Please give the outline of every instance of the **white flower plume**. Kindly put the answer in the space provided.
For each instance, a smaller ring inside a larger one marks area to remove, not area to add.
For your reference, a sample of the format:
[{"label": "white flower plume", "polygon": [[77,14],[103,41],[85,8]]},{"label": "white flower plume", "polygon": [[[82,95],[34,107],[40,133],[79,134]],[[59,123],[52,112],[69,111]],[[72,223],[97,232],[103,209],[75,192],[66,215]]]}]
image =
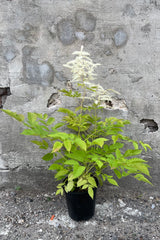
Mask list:
[{"label": "white flower plume", "polygon": [[72,73],[73,77],[71,81],[69,82],[76,82],[78,87],[79,85],[77,84],[82,84],[82,86],[87,90],[87,94],[85,91],[85,96],[83,93],[80,98],[88,99],[91,100],[97,104],[101,104],[100,105],[104,102],[108,100],[111,100],[111,96],[110,91],[120,94],[119,93],[111,89],[105,89],[99,84],[95,84],[90,82],[95,79],[96,74],[95,73],[95,68],[101,64],[97,63],[93,63],[92,59],[89,58],[90,54],[87,52],[83,51],[83,46],[81,46],[81,50],[73,52],[73,55],[77,55],[76,56],[74,60],[70,61],[66,64],[64,64],[64,66],[70,69]]},{"label": "white flower plume", "polygon": [[71,61],[70,61],[66,64],[64,64],[65,67],[70,68],[72,73],[73,77],[71,81],[72,82],[77,82],[82,83],[89,82],[95,79],[96,74],[95,73],[95,69],[99,64],[94,64],[92,60],[87,56],[91,55],[87,52],[83,51],[83,46],[81,46],[81,49],[82,50],[73,52],[74,55],[77,55],[75,59]]}]

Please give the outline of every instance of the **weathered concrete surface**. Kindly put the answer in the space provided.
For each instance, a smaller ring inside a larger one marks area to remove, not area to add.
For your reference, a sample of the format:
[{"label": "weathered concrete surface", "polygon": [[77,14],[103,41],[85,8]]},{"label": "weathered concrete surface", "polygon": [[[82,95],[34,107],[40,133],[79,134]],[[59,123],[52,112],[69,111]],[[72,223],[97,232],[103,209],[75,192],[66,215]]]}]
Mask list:
[{"label": "weathered concrete surface", "polygon": [[106,186],[97,190],[97,195],[95,211],[93,218],[88,221],[84,221],[78,222],[74,221],[69,217],[65,200],[65,197],[55,196],[55,188],[54,184],[50,192],[46,187],[43,191],[42,188],[32,189],[31,185],[28,191],[23,186],[18,185],[13,188],[0,190],[0,212],[0,240],[30,239],[33,240],[37,239],[41,240],[56,239],[75,240],[79,239],[84,240],[160,240],[159,212],[160,210],[160,195],[158,191],[153,194],[145,193],[138,190],[126,191],[126,189],[117,189],[117,187]]},{"label": "weathered concrete surface", "polygon": [[[158,189],[159,182],[160,154],[159,138],[160,114],[159,110],[160,100],[159,94],[160,78],[160,46],[160,5],[158,1],[144,0],[129,1],[125,0],[101,0],[97,1],[93,0],[86,1],[40,0],[17,0],[11,1],[1,0],[0,19],[0,89],[4,94],[6,87],[11,94],[0,95],[1,107],[24,113],[28,111],[36,111],[59,117],[56,109],[60,106],[74,105],[60,96],[57,90],[67,86],[70,78],[70,73],[64,69],[63,64],[72,59],[72,52],[79,49],[83,44],[86,51],[90,52],[93,60],[101,64],[98,69],[98,81],[105,88],[112,88],[120,92],[121,96],[106,105],[113,105],[113,110],[105,110],[103,115],[131,119],[132,125],[128,127],[126,133],[130,136],[148,143],[152,146],[153,151],[147,153],[146,157],[152,166],[151,173],[153,177],[154,189]],[[45,162],[40,159],[43,153],[29,143],[28,138],[18,135],[23,128],[14,121],[0,112],[0,170],[1,186],[13,181],[11,176],[16,175],[17,181],[22,179],[17,173],[21,168],[29,169],[26,171],[37,172],[39,168],[47,167]],[[131,185],[134,187],[135,182]]]}]

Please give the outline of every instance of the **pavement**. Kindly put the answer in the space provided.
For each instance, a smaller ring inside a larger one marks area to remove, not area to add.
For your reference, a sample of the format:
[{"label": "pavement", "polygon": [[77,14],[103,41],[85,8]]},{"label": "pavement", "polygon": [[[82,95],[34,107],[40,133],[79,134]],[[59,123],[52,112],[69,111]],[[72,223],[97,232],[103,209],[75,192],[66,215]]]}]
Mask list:
[{"label": "pavement", "polygon": [[0,240],[57,240],[79,240],[149,240],[160,239],[160,193],[155,191],[143,191],[135,189],[127,190],[123,187],[119,188],[105,184],[103,187],[99,187],[97,194],[95,216],[88,221],[77,222],[72,220],[68,215],[66,203],[64,196],[55,195],[56,188],[53,185],[53,190],[41,189],[40,187],[36,189],[29,188],[29,189],[24,186],[18,186],[1,188],[0,193]]}]

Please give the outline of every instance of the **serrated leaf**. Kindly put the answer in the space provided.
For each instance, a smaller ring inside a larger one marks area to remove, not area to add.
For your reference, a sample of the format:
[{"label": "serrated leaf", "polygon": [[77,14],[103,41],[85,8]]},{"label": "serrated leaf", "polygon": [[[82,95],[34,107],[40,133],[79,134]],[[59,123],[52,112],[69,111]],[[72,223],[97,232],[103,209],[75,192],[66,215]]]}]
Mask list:
[{"label": "serrated leaf", "polygon": [[88,193],[89,195],[93,200],[94,196],[94,192],[92,187],[88,187]]},{"label": "serrated leaf", "polygon": [[72,173],[73,175],[73,179],[77,178],[82,175],[82,174],[85,170],[86,168],[83,166],[76,165],[75,164],[74,169]]},{"label": "serrated leaf", "polygon": [[71,151],[72,143],[70,140],[65,140],[64,142],[64,146],[69,153]]},{"label": "serrated leaf", "polygon": [[37,119],[37,114],[30,112],[28,112],[28,120],[30,123],[34,123]]},{"label": "serrated leaf", "polygon": [[119,179],[122,178],[122,175],[120,171],[116,169],[114,169],[114,172]]},{"label": "serrated leaf", "polygon": [[88,188],[88,186],[90,185],[86,184],[84,185],[83,185],[82,189],[84,189]]},{"label": "serrated leaf", "polygon": [[74,186],[74,182],[73,181],[69,181],[67,185],[65,186],[65,190],[66,192],[70,192],[73,188]]},{"label": "serrated leaf", "polygon": [[63,143],[56,141],[58,142],[55,142],[53,146],[52,153],[54,153],[58,151],[62,148],[63,144]]},{"label": "serrated leaf", "polygon": [[12,112],[11,110],[5,109],[1,109],[1,111],[5,112],[5,113],[14,118],[18,121],[23,122],[25,118],[24,115],[16,113],[17,112]]},{"label": "serrated leaf", "polygon": [[24,129],[21,134],[23,135],[27,135],[36,136],[39,134],[35,132],[37,131],[30,129]]},{"label": "serrated leaf", "polygon": [[55,132],[57,133],[52,133],[47,136],[54,138],[52,139],[58,139],[64,141],[68,136],[68,134],[64,132]]},{"label": "serrated leaf", "polygon": [[149,170],[148,169],[148,165],[142,164],[137,164],[135,165],[134,165],[136,169],[140,171],[144,174],[148,176],[150,176]]},{"label": "serrated leaf", "polygon": [[134,141],[132,142],[135,149],[138,149],[138,143]]},{"label": "serrated leaf", "polygon": [[108,141],[108,139],[104,138],[98,138],[94,140],[93,140],[92,144],[95,144],[101,147],[103,146],[105,141]]},{"label": "serrated leaf", "polygon": [[148,183],[152,185],[152,183],[146,178],[141,174],[138,174],[133,177],[140,181],[142,181]]},{"label": "serrated leaf", "polygon": [[94,160],[100,169],[103,165],[103,162],[98,159],[94,159]]},{"label": "serrated leaf", "polygon": [[43,160],[48,161],[52,160],[53,158],[53,153],[49,153],[45,154],[42,158]]},{"label": "serrated leaf", "polygon": [[104,182],[106,179],[106,175],[104,174],[101,175],[103,180]]},{"label": "serrated leaf", "polygon": [[80,138],[76,138],[75,142],[82,150],[86,151],[87,147],[86,143],[81,139]]},{"label": "serrated leaf", "polygon": [[142,150],[136,149],[129,149],[124,153],[124,157],[129,157],[141,154]]},{"label": "serrated leaf", "polygon": [[79,167],[79,163],[75,160],[67,160],[63,163],[69,165],[78,165]]},{"label": "serrated leaf", "polygon": [[92,177],[88,177],[87,179],[90,184],[94,187],[98,187],[97,186],[95,179]]},{"label": "serrated leaf", "polygon": [[48,145],[48,141],[47,143],[44,139],[42,142],[43,144],[43,146],[46,150],[49,146]]},{"label": "serrated leaf", "polygon": [[61,122],[56,124],[55,123],[54,127],[50,127],[54,130],[57,129],[65,125],[66,124]]},{"label": "serrated leaf", "polygon": [[83,179],[85,180],[81,179],[77,182],[77,187],[79,187],[85,185],[87,182],[87,180]]},{"label": "serrated leaf", "polygon": [[146,144],[141,141],[140,142],[140,143],[145,150],[146,152],[148,147],[151,151],[152,150],[151,146],[148,144]]},{"label": "serrated leaf", "polygon": [[59,108],[58,111],[66,114],[69,116],[76,116],[76,114],[72,111],[69,109],[63,108]]},{"label": "serrated leaf", "polygon": [[47,169],[50,170],[59,170],[64,168],[60,165],[58,164],[53,163],[55,164],[53,164]]},{"label": "serrated leaf", "polygon": [[108,182],[112,184],[113,185],[118,186],[118,183],[113,179],[109,177],[107,177]]},{"label": "serrated leaf", "polygon": [[116,149],[116,153],[115,151],[117,159],[121,158],[122,156],[121,151],[118,149]]},{"label": "serrated leaf", "polygon": [[41,141],[33,140],[31,142],[39,146],[42,146],[43,144]]},{"label": "serrated leaf", "polygon": [[51,117],[47,120],[47,125],[51,125],[55,120],[55,118]]},{"label": "serrated leaf", "polygon": [[55,178],[58,178],[64,176],[68,174],[69,170],[65,169],[59,171],[58,172],[55,176]]},{"label": "serrated leaf", "polygon": [[112,138],[114,145],[116,143],[119,138],[119,135],[114,136],[113,134]]},{"label": "serrated leaf", "polygon": [[56,195],[60,194],[63,195],[63,188],[61,188],[56,191]]},{"label": "serrated leaf", "polygon": [[43,118],[45,121],[48,117],[48,116],[45,112],[45,114],[43,114]]}]

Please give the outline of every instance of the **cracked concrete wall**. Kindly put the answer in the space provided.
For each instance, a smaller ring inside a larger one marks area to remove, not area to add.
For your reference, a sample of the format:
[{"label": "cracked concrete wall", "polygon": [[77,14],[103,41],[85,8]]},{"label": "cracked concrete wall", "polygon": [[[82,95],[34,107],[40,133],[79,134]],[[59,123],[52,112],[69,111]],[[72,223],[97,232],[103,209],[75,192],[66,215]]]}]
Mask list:
[{"label": "cracked concrete wall", "polygon": [[[86,51],[90,52],[93,60],[101,64],[98,70],[98,81],[105,88],[112,88],[121,93],[119,97],[110,102],[106,102],[105,116],[115,116],[131,120],[132,124],[127,130],[127,135],[148,143],[152,146],[153,150],[145,155],[152,167],[151,171],[156,188],[159,184],[160,153],[159,138],[160,114],[159,110],[160,100],[159,88],[160,82],[160,60],[159,56],[160,50],[160,2],[155,0],[117,0],[113,1],[107,0],[70,1],[58,0],[1,0],[0,19],[0,107],[19,112],[35,111],[49,114],[54,116],[58,119],[57,107],[72,104],[58,94],[58,89],[66,87],[71,74],[63,68],[63,64],[72,59],[72,52],[79,49],[82,44]],[[2,185],[10,181],[13,183],[14,172],[17,179],[21,168],[32,171],[46,167],[47,169],[47,164],[41,160],[43,153],[29,143],[29,138],[19,135],[22,128],[14,121],[0,112],[0,184]],[[12,171],[12,179],[9,177]],[[22,180],[24,175],[23,171]]]}]

